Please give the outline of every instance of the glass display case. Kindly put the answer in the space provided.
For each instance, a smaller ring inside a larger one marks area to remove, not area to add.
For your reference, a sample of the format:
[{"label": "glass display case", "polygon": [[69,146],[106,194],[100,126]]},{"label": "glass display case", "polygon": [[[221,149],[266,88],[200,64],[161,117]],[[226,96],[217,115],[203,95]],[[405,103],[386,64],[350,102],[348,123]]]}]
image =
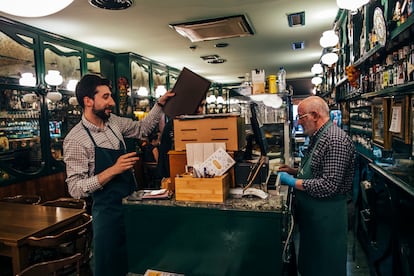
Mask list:
[{"label": "glass display case", "polygon": [[11,89],[0,88],[0,146],[0,183],[10,181],[21,175],[30,175],[39,172],[44,164],[42,155],[40,129],[40,98],[36,92]]}]

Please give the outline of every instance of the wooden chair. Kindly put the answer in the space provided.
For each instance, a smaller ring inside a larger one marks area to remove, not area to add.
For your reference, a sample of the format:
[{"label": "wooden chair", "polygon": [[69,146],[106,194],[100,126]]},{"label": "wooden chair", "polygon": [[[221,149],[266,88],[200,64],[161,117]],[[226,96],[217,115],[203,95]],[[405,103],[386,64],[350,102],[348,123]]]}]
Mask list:
[{"label": "wooden chair", "polygon": [[[80,267],[81,263],[82,255],[81,253],[77,253],[71,256],[59,259],[48,261],[38,263],[30,266],[26,268],[15,276],[36,276],[43,275],[41,276],[55,275],[53,276],[62,275],[68,275],[69,271],[76,271],[76,276],[80,276]],[[74,274],[69,274],[72,275]]]},{"label": "wooden chair", "polygon": [[62,197],[64,198],[59,198],[55,200],[47,201],[42,204],[44,206],[49,206],[60,207],[78,209],[86,209],[86,207],[87,205],[85,200],[83,199],[78,199],[67,197]]},{"label": "wooden chair", "polygon": [[88,268],[92,253],[91,247],[92,239],[92,216],[84,213],[81,218],[57,233],[51,233],[50,235],[38,237],[34,236],[28,237],[27,244],[31,247],[32,251],[31,258],[30,257],[31,263],[37,263],[43,261],[48,261],[60,258],[64,258],[72,255],[76,253],[81,253],[82,257],[81,264]]},{"label": "wooden chair", "polygon": [[5,202],[17,203],[26,204],[30,204],[35,205],[40,203],[41,199],[42,198],[38,195],[15,195],[17,196],[13,196],[5,197],[1,198],[0,201]]}]

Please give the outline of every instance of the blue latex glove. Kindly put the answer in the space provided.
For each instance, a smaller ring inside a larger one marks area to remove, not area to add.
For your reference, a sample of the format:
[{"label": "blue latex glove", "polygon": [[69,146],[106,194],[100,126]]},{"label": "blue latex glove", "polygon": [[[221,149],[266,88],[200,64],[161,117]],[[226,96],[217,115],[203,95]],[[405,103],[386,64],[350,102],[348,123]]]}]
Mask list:
[{"label": "blue latex glove", "polygon": [[295,187],[296,178],[295,178],[291,175],[286,172],[279,172],[278,175],[280,176],[280,180],[281,184],[290,186],[291,187]]}]

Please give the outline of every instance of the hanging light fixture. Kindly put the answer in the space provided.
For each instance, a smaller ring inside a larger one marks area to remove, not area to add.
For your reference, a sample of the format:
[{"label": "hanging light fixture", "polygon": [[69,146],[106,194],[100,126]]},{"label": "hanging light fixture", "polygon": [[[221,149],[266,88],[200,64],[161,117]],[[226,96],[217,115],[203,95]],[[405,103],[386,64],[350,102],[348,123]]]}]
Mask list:
[{"label": "hanging light fixture", "polygon": [[311,79],[311,83],[315,85],[320,85],[322,82],[322,78],[320,76],[316,76]]},{"label": "hanging light fixture", "polygon": [[155,91],[155,97],[158,98],[165,94],[167,91],[164,85],[158,85]]},{"label": "hanging light fixture", "polygon": [[311,69],[312,74],[315,75],[322,74],[323,72],[323,68],[321,64],[319,63],[317,63],[313,65]]},{"label": "hanging light fixture", "polygon": [[340,9],[344,9],[349,10],[354,12],[356,11],[361,7],[369,2],[369,0],[336,0],[337,4]]},{"label": "hanging light fixture", "polygon": [[70,97],[68,101],[70,105],[74,106],[78,105],[78,101],[76,97],[74,96],[72,97]]},{"label": "hanging light fixture", "polygon": [[137,91],[137,95],[143,97],[147,97],[149,94],[148,89],[145,87],[141,86]]},{"label": "hanging light fixture", "polygon": [[48,85],[53,86],[57,86],[61,85],[63,81],[63,77],[61,76],[59,71],[57,70],[49,70],[47,75],[45,77],[45,81]]},{"label": "hanging light fixture", "polygon": [[0,11],[11,15],[23,17],[38,17],[47,16],[53,14],[62,10],[71,4],[74,0],[2,0],[0,3]]},{"label": "hanging light fixture", "polygon": [[62,98],[62,94],[58,91],[56,91],[57,86],[61,85],[63,81],[63,78],[58,70],[49,70],[47,75],[45,77],[45,81],[48,85],[54,87],[51,89],[55,89],[55,91],[53,90],[48,92],[46,96],[46,98],[53,102],[56,102],[61,100]]},{"label": "hanging light fixture", "polygon": [[21,78],[19,80],[19,84],[25,86],[36,86],[36,79],[33,75],[32,73],[22,73]]},{"label": "hanging light fixture", "polygon": [[339,37],[338,36],[335,32],[334,30],[329,30],[324,32],[323,32],[322,36],[320,39],[320,43],[321,47],[325,48],[329,47],[333,47],[337,45],[339,41]]},{"label": "hanging light fixture", "polygon": [[337,53],[331,52],[323,55],[321,59],[322,63],[326,64],[326,65],[330,66],[338,61],[339,57],[338,57]]}]

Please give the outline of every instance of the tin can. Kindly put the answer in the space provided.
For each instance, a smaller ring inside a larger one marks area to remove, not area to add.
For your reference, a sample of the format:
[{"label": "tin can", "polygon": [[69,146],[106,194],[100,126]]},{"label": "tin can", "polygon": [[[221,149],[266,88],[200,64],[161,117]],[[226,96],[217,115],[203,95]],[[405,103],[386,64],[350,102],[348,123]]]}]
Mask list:
[{"label": "tin can", "polygon": [[268,92],[273,94],[277,93],[277,86],[276,79],[276,75],[269,75],[268,78]]}]

